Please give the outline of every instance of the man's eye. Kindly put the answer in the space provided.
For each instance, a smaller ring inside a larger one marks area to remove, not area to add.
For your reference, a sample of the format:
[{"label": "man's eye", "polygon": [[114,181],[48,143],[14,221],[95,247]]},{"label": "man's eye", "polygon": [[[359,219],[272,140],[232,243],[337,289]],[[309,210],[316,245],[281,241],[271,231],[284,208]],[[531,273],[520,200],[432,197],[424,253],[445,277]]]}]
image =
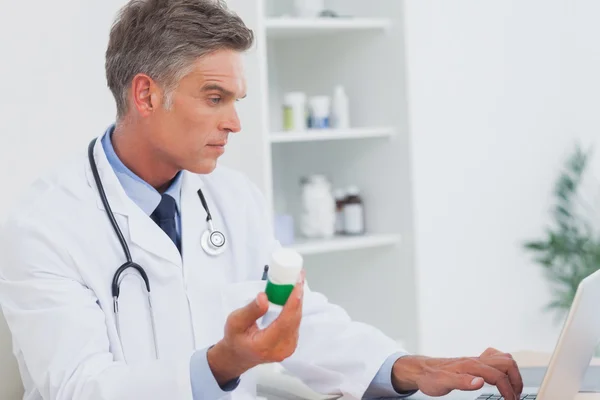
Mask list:
[{"label": "man's eye", "polygon": [[209,100],[212,104],[217,105],[220,103],[221,99],[220,97],[212,97],[214,98],[210,98]]}]

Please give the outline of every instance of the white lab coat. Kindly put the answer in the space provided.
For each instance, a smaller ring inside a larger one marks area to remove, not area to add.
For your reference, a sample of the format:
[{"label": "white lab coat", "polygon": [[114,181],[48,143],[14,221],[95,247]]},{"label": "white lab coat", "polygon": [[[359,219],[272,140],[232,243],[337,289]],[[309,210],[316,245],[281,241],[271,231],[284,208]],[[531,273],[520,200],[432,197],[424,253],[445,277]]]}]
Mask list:
[{"label": "white lab coat", "polygon": [[[251,300],[265,284],[259,280],[271,252],[277,246],[268,223],[267,209],[259,191],[239,173],[219,166],[212,174],[200,176],[184,171],[181,203],[183,260],[175,246],[154,222],[127,196],[110,166],[98,139],[95,149],[95,156],[110,204],[132,252],[133,260],[145,268],[151,283],[160,359],[155,361],[148,309],[140,282],[132,273],[121,283],[120,312],[122,342],[117,335],[110,288],[114,272],[124,261],[124,255],[101,203],[85,153],[38,181],[7,220],[0,239],[0,302],[13,335],[14,347],[26,390],[25,399],[192,399],[189,364],[193,350],[209,347],[222,338],[225,320],[231,310]],[[329,303],[322,295],[307,290],[298,351],[282,364],[318,392],[343,394],[360,398],[387,357],[398,350],[396,343],[372,327],[351,321],[342,309]],[[229,246],[227,253],[215,258],[206,255],[200,246],[206,215],[197,195],[200,186],[206,196],[216,227],[225,233]],[[250,371],[242,376],[240,387],[225,398],[250,399],[255,398],[256,384],[254,374]]]}]

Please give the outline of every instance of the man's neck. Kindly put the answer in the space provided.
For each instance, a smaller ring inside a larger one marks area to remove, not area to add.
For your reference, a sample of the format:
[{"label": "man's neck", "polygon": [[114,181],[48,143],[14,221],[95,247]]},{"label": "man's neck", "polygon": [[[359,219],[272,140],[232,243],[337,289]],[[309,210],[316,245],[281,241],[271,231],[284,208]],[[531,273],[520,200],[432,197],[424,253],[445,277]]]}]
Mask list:
[{"label": "man's neck", "polygon": [[156,153],[149,144],[143,137],[143,133],[130,126],[117,125],[111,137],[112,142],[115,152],[123,164],[139,177],[153,187],[160,193],[164,193],[169,187],[172,181],[176,175],[177,171],[159,158]]}]

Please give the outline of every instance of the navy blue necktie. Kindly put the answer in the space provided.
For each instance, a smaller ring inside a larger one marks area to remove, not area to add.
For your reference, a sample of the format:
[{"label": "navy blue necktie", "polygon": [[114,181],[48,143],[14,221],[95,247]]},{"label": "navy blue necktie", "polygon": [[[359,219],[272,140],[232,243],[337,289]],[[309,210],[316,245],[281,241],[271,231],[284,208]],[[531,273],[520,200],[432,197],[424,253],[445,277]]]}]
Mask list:
[{"label": "navy blue necktie", "polygon": [[176,223],[175,219],[177,210],[175,201],[170,195],[163,194],[160,203],[150,217],[169,237],[177,247],[179,251],[181,251],[179,241],[177,237]]}]

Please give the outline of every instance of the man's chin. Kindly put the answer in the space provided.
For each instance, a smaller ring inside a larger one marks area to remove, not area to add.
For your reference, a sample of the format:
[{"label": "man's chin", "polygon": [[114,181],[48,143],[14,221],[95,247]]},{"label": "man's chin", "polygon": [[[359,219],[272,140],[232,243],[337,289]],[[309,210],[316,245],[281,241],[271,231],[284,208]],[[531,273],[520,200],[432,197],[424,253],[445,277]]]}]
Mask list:
[{"label": "man's chin", "polygon": [[197,174],[209,174],[213,172],[216,168],[217,166],[217,160],[204,160],[204,161],[198,164],[192,165],[188,168],[184,168],[188,171]]}]

